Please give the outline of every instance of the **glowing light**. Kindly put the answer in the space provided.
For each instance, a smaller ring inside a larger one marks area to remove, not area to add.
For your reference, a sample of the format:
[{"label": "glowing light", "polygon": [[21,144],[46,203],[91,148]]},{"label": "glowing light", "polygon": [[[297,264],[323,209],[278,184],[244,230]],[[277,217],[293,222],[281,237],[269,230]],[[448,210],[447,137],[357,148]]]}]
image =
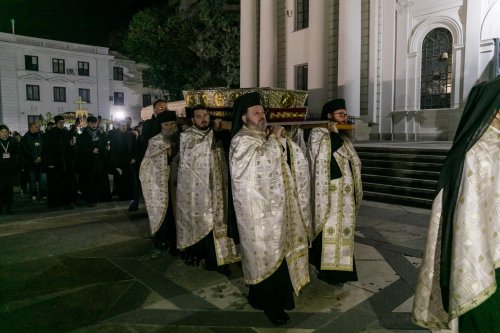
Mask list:
[{"label": "glowing light", "polygon": [[124,112],[122,111],[115,111],[114,114],[114,119],[116,120],[120,120],[124,119]]}]

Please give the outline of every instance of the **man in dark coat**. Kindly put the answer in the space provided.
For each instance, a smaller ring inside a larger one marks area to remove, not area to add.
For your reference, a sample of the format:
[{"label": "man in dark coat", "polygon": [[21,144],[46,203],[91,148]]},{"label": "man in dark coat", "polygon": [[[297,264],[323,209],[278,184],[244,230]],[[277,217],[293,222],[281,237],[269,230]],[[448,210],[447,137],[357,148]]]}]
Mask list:
[{"label": "man in dark coat", "polygon": [[145,153],[148,146],[149,139],[150,139],[161,132],[161,123],[158,122],[157,117],[160,113],[167,111],[168,108],[167,101],[161,99],[157,99],[153,104],[153,114],[151,118],[143,122],[142,130],[142,134],[139,138],[138,157],[138,163],[140,163]]},{"label": "man in dark coat", "polygon": [[18,144],[16,140],[9,136],[10,132],[8,127],[2,124],[0,127],[0,146],[1,151],[0,162],[0,213],[3,213],[5,208],[5,213],[8,214],[12,212],[11,208],[13,197],[13,188],[18,170]]},{"label": "man in dark coat", "polygon": [[75,162],[75,151],[76,137],[72,136],[68,130],[64,126],[64,118],[58,115],[53,118],[56,126],[45,134],[42,146],[42,160],[47,168],[47,176],[48,206],[52,208],[63,207],[69,209],[73,208],[72,203],[76,201],[76,187]]},{"label": "man in dark coat", "polygon": [[107,169],[108,161],[107,139],[104,133],[98,131],[97,126],[97,118],[93,116],[88,116],[87,121],[88,125],[78,137],[77,145],[78,161],[80,178],[79,179],[79,185],[85,200],[91,206],[95,206],[97,202],[104,201],[109,201],[111,198],[109,181]]},{"label": "man in dark coat", "polygon": [[41,156],[42,150],[42,134],[40,131],[40,125],[35,122],[29,125],[29,131],[22,137],[20,147],[20,154],[21,166],[28,175],[29,179],[29,185],[31,197],[33,201],[40,197],[46,197],[47,187],[47,176],[45,168],[43,165]]},{"label": "man in dark coat", "polygon": [[110,152],[112,165],[116,173],[116,178],[117,193],[120,200],[132,200],[128,211],[134,211],[138,210],[138,204],[139,196],[137,186],[137,171],[136,169],[138,166],[136,162],[137,148],[137,138],[135,134],[129,126],[127,120],[124,120],[119,123],[118,129],[113,131],[110,141],[111,148]]}]

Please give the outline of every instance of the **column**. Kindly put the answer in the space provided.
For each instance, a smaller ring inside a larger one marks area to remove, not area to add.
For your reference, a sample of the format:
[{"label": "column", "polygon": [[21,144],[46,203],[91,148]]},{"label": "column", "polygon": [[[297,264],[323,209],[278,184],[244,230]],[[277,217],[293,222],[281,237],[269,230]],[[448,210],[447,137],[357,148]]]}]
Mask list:
[{"label": "column", "polygon": [[257,87],[257,70],[258,66],[257,61],[257,13],[256,0],[247,0],[241,1],[240,10],[240,87],[242,88]]},{"label": "column", "polygon": [[327,18],[328,8],[327,0],[313,0],[309,2],[309,14],[308,51],[308,72],[309,108],[311,112],[321,113],[322,105],[327,102],[328,94],[328,53],[327,49],[328,43],[328,22]]},{"label": "column", "polygon": [[480,37],[481,31],[481,8],[482,1],[475,1],[467,0],[466,7],[465,38],[464,63],[463,95],[464,103],[473,86],[478,82],[480,77],[479,68]]},{"label": "column", "polygon": [[277,2],[274,0],[260,0],[260,55],[259,78],[259,87],[275,87],[277,83],[277,6]]},{"label": "column", "polygon": [[361,45],[361,0],[339,0],[339,41],[338,52],[339,56],[338,69],[338,85],[339,97],[345,98],[348,110],[351,116],[360,117],[360,89]]}]

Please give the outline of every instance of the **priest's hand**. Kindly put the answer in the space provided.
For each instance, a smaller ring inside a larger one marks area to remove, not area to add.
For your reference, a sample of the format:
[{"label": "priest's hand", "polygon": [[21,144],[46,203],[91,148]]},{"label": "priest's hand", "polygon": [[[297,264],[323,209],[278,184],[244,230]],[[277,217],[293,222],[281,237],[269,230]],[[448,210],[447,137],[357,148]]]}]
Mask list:
[{"label": "priest's hand", "polygon": [[333,132],[338,133],[337,123],[335,122],[329,122],[328,124],[328,128],[329,132]]},{"label": "priest's hand", "polygon": [[222,119],[218,118],[217,118],[213,120],[213,128],[215,131],[219,131],[222,130]]},{"label": "priest's hand", "polygon": [[281,138],[283,133],[284,127],[280,126],[274,126],[273,128],[272,126],[271,134],[274,134],[277,138]]}]

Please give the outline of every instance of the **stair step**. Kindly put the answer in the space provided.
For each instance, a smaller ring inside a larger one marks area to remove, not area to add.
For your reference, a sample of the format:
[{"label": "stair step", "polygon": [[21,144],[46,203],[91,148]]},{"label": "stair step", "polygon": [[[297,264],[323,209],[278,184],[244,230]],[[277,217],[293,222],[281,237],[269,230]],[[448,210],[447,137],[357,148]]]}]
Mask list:
[{"label": "stair step", "polygon": [[361,152],[376,152],[381,153],[402,154],[425,155],[437,155],[446,156],[449,150],[445,149],[431,149],[413,148],[407,147],[409,148],[395,147],[369,147],[357,146],[355,145],[356,152],[359,154]]},{"label": "stair step", "polygon": [[380,153],[382,152],[358,152],[358,155],[362,161],[371,160],[389,160],[394,161],[417,162],[428,163],[443,164],[447,156],[443,155],[406,154],[398,154],[390,152]]},{"label": "stair step", "polygon": [[435,171],[439,172],[442,168],[442,164],[427,163],[413,162],[406,162],[387,160],[363,160],[362,163],[363,166],[395,169],[414,170]]},{"label": "stair step", "polygon": [[435,191],[431,189],[426,189],[411,187],[398,186],[382,184],[368,183],[363,183],[363,188],[370,192],[377,193],[383,193],[381,194],[389,193],[395,195],[405,196],[412,197],[428,199],[433,199],[435,195]]},{"label": "stair step", "polygon": [[383,176],[398,177],[417,179],[434,180],[438,180],[440,172],[436,171],[408,170],[402,169],[394,169],[375,167],[366,166],[362,165],[362,174],[379,175]]},{"label": "stair step", "polygon": [[362,166],[362,175],[364,198],[368,200],[418,207],[431,208],[441,169],[446,159],[449,149],[442,145],[436,149],[431,146],[427,147],[421,145],[408,147],[401,145],[391,146],[393,145],[359,146],[355,144],[355,148],[361,160]]},{"label": "stair step", "polygon": [[362,179],[363,183],[367,183],[384,184],[390,185],[410,187],[427,189],[431,190],[435,190],[437,184],[437,180],[431,180],[415,178],[396,177],[379,175],[362,174]]},{"label": "stair step", "polygon": [[363,199],[380,202],[395,204],[405,205],[413,207],[430,208],[432,207],[433,199],[427,199],[396,195],[384,193],[376,193],[368,191],[363,191]]}]

